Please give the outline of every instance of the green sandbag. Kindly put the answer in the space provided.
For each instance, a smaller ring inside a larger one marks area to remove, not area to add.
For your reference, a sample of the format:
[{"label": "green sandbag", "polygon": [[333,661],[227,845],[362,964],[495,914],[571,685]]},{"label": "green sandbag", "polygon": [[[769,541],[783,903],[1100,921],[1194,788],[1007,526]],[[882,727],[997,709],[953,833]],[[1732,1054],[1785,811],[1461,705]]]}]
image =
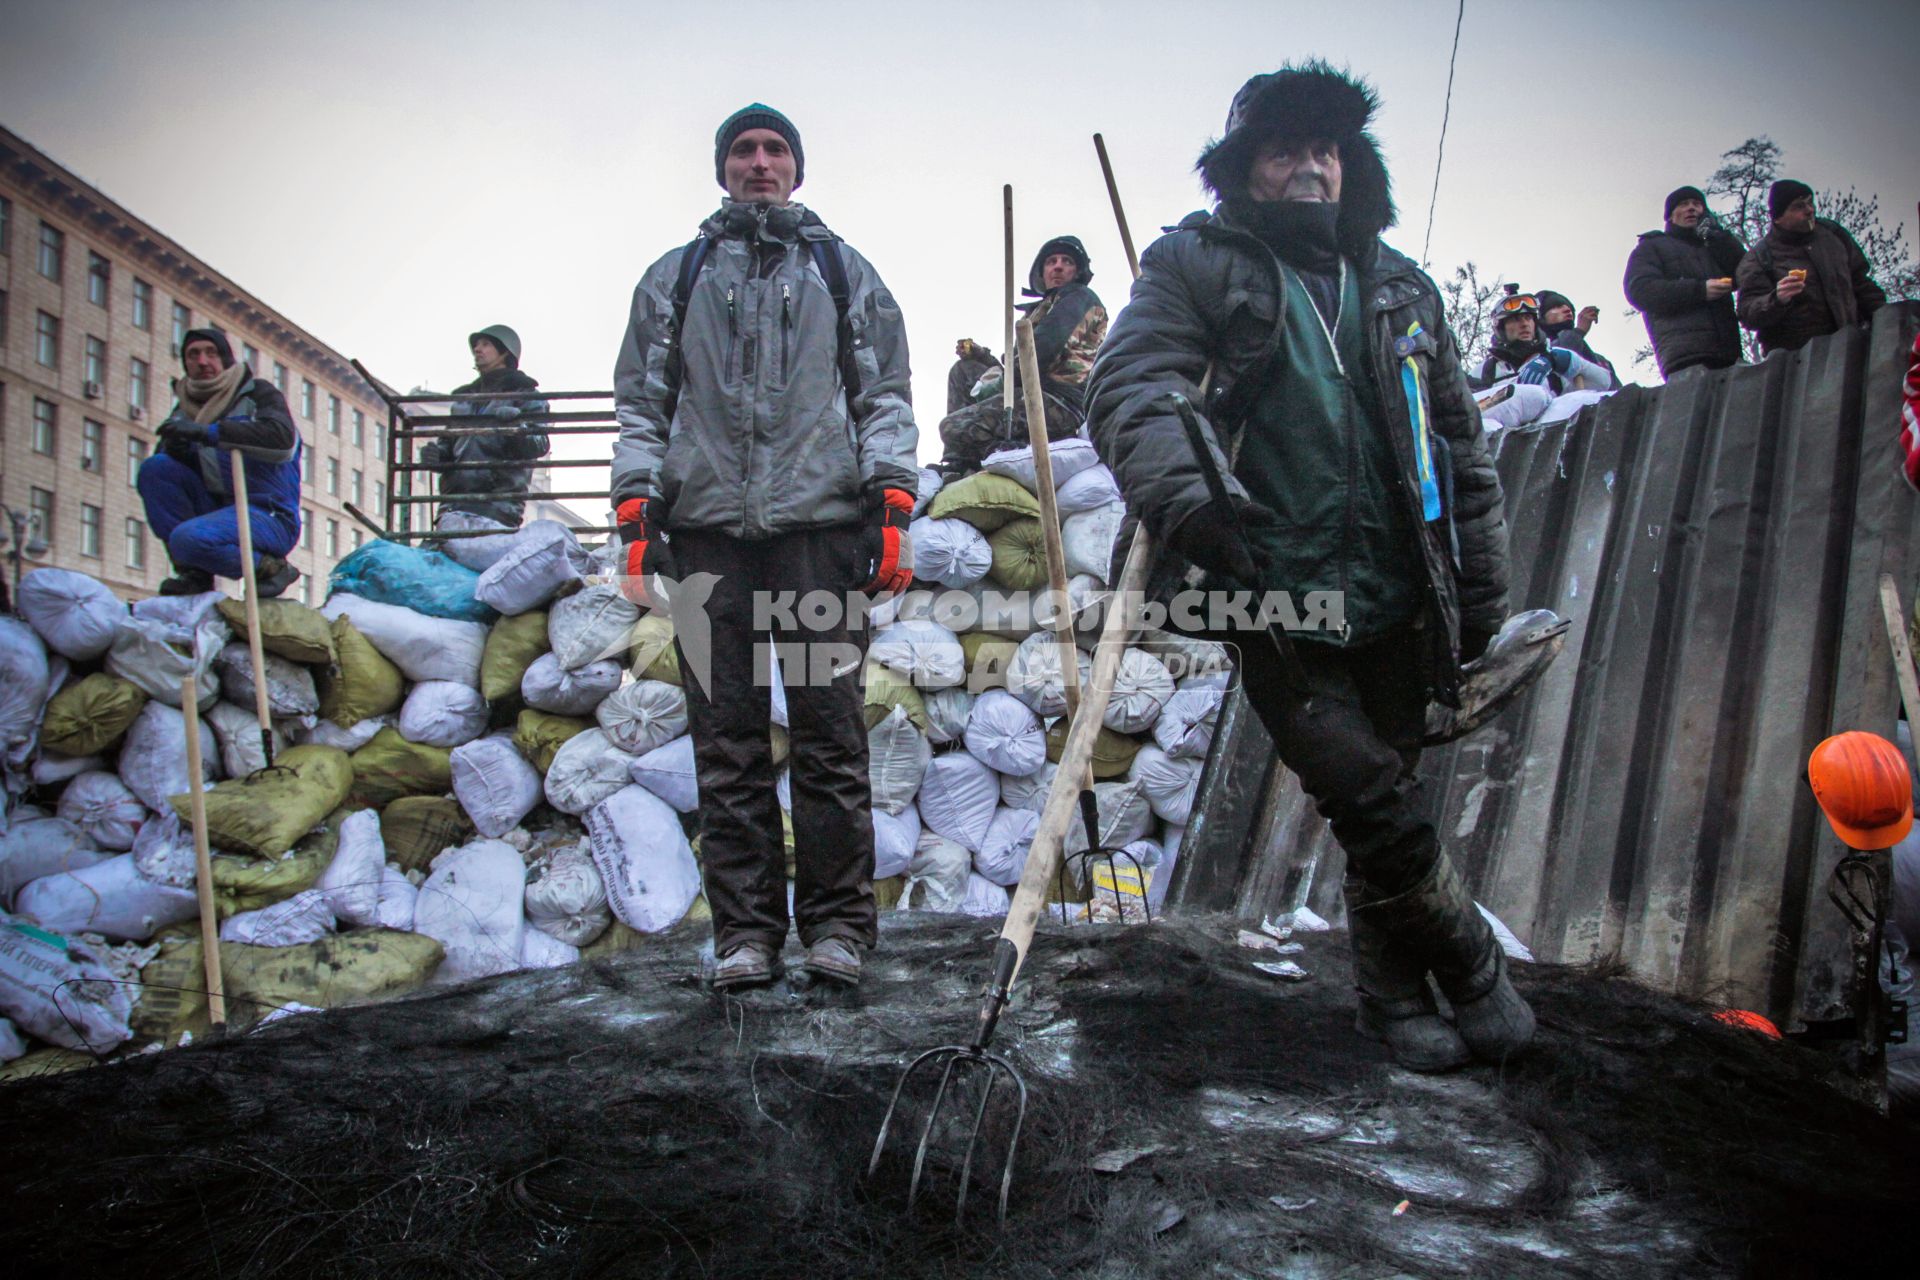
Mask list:
[{"label": "green sandbag", "polygon": [[353,806],[357,808],[380,808],[401,797],[419,795],[444,795],[452,785],[450,749],[410,742],[390,726],[381,728],[370,741],[351,756]]},{"label": "green sandbag", "polygon": [[503,617],[490,629],[485,643],[480,675],[480,692],[490,704],[517,698],[525,671],[549,648],[547,636],[548,617],[544,609]]},{"label": "green sandbag", "polygon": [[333,859],[333,847],[302,844],[287,856],[279,858],[247,858],[215,854],[211,859],[212,877],[217,914],[223,920],[233,915],[266,907],[291,897],[311,887]]},{"label": "green sandbag", "polygon": [[544,776],[559,748],[572,737],[595,726],[591,720],[526,709],[520,712],[512,739],[514,746]]},{"label": "green sandbag", "polygon": [[772,763],[777,768],[787,761],[791,748],[789,731],[784,727],[777,724],[770,724],[770,732]]},{"label": "green sandbag", "polygon": [[631,670],[636,679],[654,679],[678,686],[682,684],[677,649],[673,642],[673,629],[670,621],[655,612],[644,616],[632,627],[633,644],[630,653]]},{"label": "green sandbag", "polygon": [[981,472],[944,487],[934,498],[926,514],[933,519],[954,518],[966,521],[984,533],[991,533],[1010,521],[1024,517],[1038,518],[1040,509],[1038,499],[1015,479],[987,472]]},{"label": "green sandbag", "polygon": [[347,729],[364,720],[398,709],[405,695],[404,678],[398,667],[379,652],[344,614],[333,621],[330,632],[336,655],[332,665],[315,670],[316,685],[320,695],[319,714],[339,726]]},{"label": "green sandbag", "polygon": [[41,729],[41,746],[63,754],[78,757],[99,754],[115,747],[148,702],[147,693],[131,683],[104,673],[95,673],[62,688],[48,703]]},{"label": "green sandbag", "polygon": [[984,632],[967,632],[958,637],[963,649],[968,676],[967,689],[976,692],[1004,686],[1006,670],[1020,647],[1020,641]]},{"label": "green sandbag", "polygon": [[1044,534],[1039,519],[1020,518],[1008,522],[987,537],[992,553],[992,578],[1003,586],[1016,591],[1033,591],[1047,586],[1049,581]]},{"label": "green sandbag", "polygon": [[[1140,740],[1121,734],[1103,726],[1097,735],[1091,768],[1091,772],[1096,779],[1114,778],[1125,774],[1143,745]],[[1067,717],[1061,715],[1047,734],[1047,759],[1057,765],[1063,753],[1069,725]]]},{"label": "green sandbag", "polygon": [[477,831],[457,799],[440,796],[413,796],[394,800],[381,813],[381,833],[388,859],[406,870],[426,871],[433,860],[448,847],[465,844]]},{"label": "green sandbag", "polygon": [[867,660],[863,670],[864,696],[864,716],[867,728],[871,729],[885,719],[895,706],[904,707],[910,720],[925,733],[929,727],[923,696],[908,678],[875,661]]},{"label": "green sandbag", "polygon": [[[335,643],[329,621],[315,609],[293,600],[276,598],[259,601],[257,607],[261,625],[261,641],[263,650],[294,662],[311,665],[330,665],[336,660]],[[248,636],[244,600],[224,598],[215,604],[218,613],[234,632],[235,639],[244,643]]]},{"label": "green sandbag", "polygon": [[[272,859],[287,851],[345,800],[354,783],[354,767],[346,753],[336,748],[311,744],[292,747],[278,754],[271,769],[219,783],[204,795],[209,843],[225,851],[247,853]],[[183,822],[191,822],[190,797],[184,793],[169,797],[169,802]]]}]

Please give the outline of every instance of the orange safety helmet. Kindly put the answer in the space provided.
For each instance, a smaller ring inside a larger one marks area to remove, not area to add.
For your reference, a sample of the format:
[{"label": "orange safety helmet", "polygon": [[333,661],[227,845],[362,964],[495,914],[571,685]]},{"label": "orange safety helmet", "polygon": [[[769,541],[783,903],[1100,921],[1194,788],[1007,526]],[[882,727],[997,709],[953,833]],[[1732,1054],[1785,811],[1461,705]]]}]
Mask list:
[{"label": "orange safety helmet", "polygon": [[1905,759],[1898,747],[1881,736],[1863,731],[1849,731],[1825,739],[1813,750],[1808,763],[1808,780],[1821,807],[1839,840],[1857,850],[1887,849],[1903,840],[1913,826],[1912,779]]}]

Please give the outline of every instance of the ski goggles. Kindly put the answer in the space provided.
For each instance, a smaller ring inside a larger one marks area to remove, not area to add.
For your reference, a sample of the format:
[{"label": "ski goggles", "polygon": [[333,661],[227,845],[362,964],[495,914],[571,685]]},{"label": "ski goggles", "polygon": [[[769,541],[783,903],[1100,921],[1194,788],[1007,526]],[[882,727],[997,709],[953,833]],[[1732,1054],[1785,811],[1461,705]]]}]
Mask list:
[{"label": "ski goggles", "polygon": [[1523,314],[1538,314],[1540,309],[1537,297],[1532,294],[1523,294],[1503,296],[1498,305],[1498,312],[1502,317]]}]

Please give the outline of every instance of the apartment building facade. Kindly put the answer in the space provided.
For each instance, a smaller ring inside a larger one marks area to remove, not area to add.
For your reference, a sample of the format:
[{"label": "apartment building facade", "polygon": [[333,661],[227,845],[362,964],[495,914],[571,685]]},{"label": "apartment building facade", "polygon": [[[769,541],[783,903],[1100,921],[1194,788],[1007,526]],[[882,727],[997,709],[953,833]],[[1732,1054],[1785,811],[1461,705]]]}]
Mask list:
[{"label": "apartment building facade", "polygon": [[128,600],[150,595],[172,570],[164,547],[151,533],[133,480],[171,406],[180,337],[191,327],[217,327],[229,335],[236,355],[284,392],[303,440],[303,536],[291,559],[303,574],[288,596],[318,604],[333,564],[371,536],[344,511],[349,502],[384,524],[386,508],[386,409],[346,358],[16,135],[0,127],[0,502],[29,518],[50,550],[29,564],[73,568],[99,578]]}]

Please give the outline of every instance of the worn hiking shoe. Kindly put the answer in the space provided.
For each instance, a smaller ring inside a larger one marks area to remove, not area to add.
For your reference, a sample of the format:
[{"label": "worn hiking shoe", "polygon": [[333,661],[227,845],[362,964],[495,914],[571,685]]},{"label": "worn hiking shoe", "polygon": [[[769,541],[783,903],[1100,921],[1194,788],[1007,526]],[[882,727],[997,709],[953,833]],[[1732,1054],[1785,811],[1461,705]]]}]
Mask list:
[{"label": "worn hiking shoe", "polygon": [[747,942],[736,946],[718,961],[712,976],[713,988],[723,990],[768,985],[779,976],[780,968],[777,954],[772,948],[761,943]]},{"label": "worn hiking shoe", "polygon": [[1497,1064],[1528,1047],[1535,1031],[1535,1015],[1509,981],[1505,953],[1449,859],[1442,853],[1429,877],[1407,895],[1422,920],[1418,943],[1439,988],[1453,1009],[1455,1028],[1476,1058]]},{"label": "worn hiking shoe", "polygon": [[158,594],[164,596],[184,596],[204,593],[214,589],[215,583],[213,576],[200,568],[177,568],[174,575],[162,581],[157,588]]},{"label": "worn hiking shoe", "polygon": [[861,977],[862,961],[858,948],[850,941],[841,937],[828,937],[817,940],[809,947],[803,965],[807,972],[817,977],[849,986],[857,985]]},{"label": "worn hiking shoe", "polygon": [[1447,1072],[1470,1062],[1471,1052],[1458,1032],[1440,1018],[1423,963],[1369,910],[1380,902],[1364,879],[1350,876],[1346,882],[1350,935],[1359,1005],[1355,1026],[1360,1033],[1383,1042],[1396,1063],[1408,1069],[1423,1072]]},{"label": "worn hiking shoe", "polygon": [[264,599],[279,597],[300,575],[299,570],[280,557],[269,555],[261,555],[256,566],[256,587],[259,597]]}]

